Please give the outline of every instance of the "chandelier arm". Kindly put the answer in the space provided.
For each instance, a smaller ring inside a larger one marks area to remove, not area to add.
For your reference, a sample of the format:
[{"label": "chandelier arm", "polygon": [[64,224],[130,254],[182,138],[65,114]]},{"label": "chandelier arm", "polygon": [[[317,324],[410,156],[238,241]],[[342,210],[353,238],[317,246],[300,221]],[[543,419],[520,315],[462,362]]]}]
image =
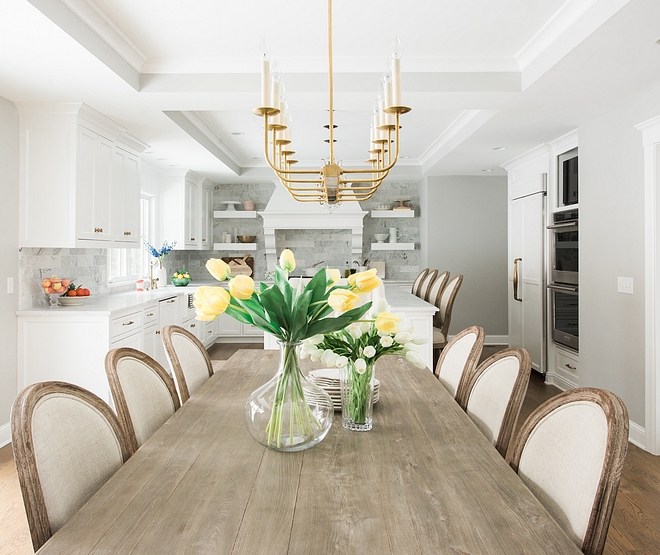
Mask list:
[{"label": "chandelier arm", "polygon": [[[398,118],[398,113],[397,116],[397,120],[396,141],[396,150],[394,160],[389,163],[388,166],[378,168],[377,171],[381,173],[389,171],[395,166],[398,161],[399,153],[399,141]],[[344,170],[344,173],[373,173],[373,169],[353,169],[351,170]]]},{"label": "chandelier arm", "polygon": [[[272,161],[268,153],[268,125],[267,127],[268,116],[264,115],[265,121],[264,146],[264,156],[267,163],[270,168],[277,173],[281,172],[284,170],[275,166]],[[319,170],[289,170],[288,173],[299,174],[314,173]],[[275,158],[275,140],[276,130],[273,130],[273,158]]]}]

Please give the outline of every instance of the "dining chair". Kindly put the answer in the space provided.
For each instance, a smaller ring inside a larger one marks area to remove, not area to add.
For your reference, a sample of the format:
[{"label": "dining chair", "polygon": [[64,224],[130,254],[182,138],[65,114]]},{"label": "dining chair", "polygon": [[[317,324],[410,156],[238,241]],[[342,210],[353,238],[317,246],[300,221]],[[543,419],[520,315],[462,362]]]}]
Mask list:
[{"label": "dining chair", "polygon": [[440,351],[446,346],[453,307],[457,295],[463,280],[463,275],[457,273],[447,284],[443,290],[438,304],[436,305],[438,309],[434,318],[433,335],[433,340],[434,360],[438,360]]},{"label": "dining chair", "polygon": [[438,276],[439,272],[436,268],[428,272],[422,281],[418,290],[417,297],[424,299],[428,296],[429,291],[433,284],[436,280]]},{"label": "dining chair", "polygon": [[505,457],[528,387],[531,371],[531,357],[526,350],[518,348],[509,348],[498,352],[481,363],[473,372],[466,375],[465,383],[466,413],[502,456]]},{"label": "dining chair", "polygon": [[419,290],[419,288],[424,278],[428,273],[430,271],[429,268],[424,268],[418,275],[415,279],[412,286],[411,291],[412,295],[418,296]]},{"label": "dining chair", "polygon": [[170,417],[181,407],[174,381],[159,363],[141,351],[131,348],[118,348],[108,352],[105,358],[105,369],[119,420],[126,435],[133,453]]},{"label": "dining chair", "polygon": [[118,420],[110,407],[93,393],[73,384],[51,381],[34,384],[21,391],[14,401],[11,414],[12,447],[33,546],[35,552],[80,509],[85,503],[121,466],[131,456],[130,446]]},{"label": "dining chair", "polygon": [[180,326],[173,325],[162,328],[162,339],[166,354],[174,375],[181,402],[183,405],[213,374],[213,367],[206,349],[196,336]]},{"label": "dining chair", "polygon": [[600,555],[603,550],[628,446],[628,415],[626,407],[619,397],[608,391],[590,388],[578,388],[557,395],[538,407],[525,422],[507,454],[507,460],[511,466],[567,534],[586,555]]},{"label": "dining chair", "polygon": [[440,301],[441,296],[449,278],[449,274],[448,270],[438,274],[435,280],[429,289],[426,296],[422,299],[427,302],[437,307]]},{"label": "dining chair", "polygon": [[462,331],[452,338],[443,350],[433,372],[442,384],[456,400],[464,410],[466,406],[465,376],[469,375],[476,367],[482,351],[485,339],[485,330],[478,326],[472,326]]}]

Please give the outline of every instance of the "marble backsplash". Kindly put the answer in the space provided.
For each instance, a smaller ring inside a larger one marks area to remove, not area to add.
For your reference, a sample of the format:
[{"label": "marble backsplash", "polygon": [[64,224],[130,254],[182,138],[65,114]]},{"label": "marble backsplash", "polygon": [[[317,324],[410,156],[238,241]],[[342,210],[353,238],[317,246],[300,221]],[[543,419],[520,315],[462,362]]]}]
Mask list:
[{"label": "marble backsplash", "polygon": [[[419,271],[419,189],[417,183],[390,183],[382,185],[371,200],[361,203],[362,210],[369,211],[382,204],[391,204],[400,199],[409,200],[416,213],[416,218],[375,219],[369,214],[363,219],[363,260],[354,260],[360,264],[366,259],[386,261],[386,279],[412,282]],[[135,284],[107,287],[107,250],[98,248],[65,249],[39,248],[23,248],[19,253],[20,291],[19,307],[23,309],[47,305],[48,300],[40,287],[41,278],[53,276],[77,278],[77,283],[90,289],[92,295],[133,291]],[[356,267],[351,251],[351,230],[281,230],[276,232],[276,243],[278,251],[288,247],[294,252],[300,272],[318,262],[324,261],[321,265],[342,270]],[[249,253],[254,259],[254,279],[264,280],[266,271],[266,259],[262,221],[259,217],[253,219],[215,219],[213,227],[214,242],[219,243],[223,233],[236,231],[239,235],[256,235],[257,251],[192,251],[174,250],[166,258],[164,264],[169,276],[176,270],[185,268],[194,279],[211,279],[204,265],[209,258],[229,256],[240,258]],[[274,190],[274,183],[216,185],[213,202],[214,211],[224,209],[223,200],[253,200],[257,211],[264,210]],[[400,242],[414,242],[416,247],[415,251],[371,251],[371,243],[375,242],[372,234],[386,232],[391,227],[396,227],[400,233]]]}]

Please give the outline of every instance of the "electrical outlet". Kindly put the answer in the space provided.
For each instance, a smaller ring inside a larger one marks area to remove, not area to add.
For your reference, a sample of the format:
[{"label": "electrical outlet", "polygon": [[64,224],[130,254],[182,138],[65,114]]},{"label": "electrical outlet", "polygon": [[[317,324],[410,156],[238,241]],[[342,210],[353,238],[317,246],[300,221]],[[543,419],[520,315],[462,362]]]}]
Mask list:
[{"label": "electrical outlet", "polygon": [[617,277],[617,291],[621,293],[633,294],[633,278],[627,277]]},{"label": "electrical outlet", "polygon": [[7,280],[7,294],[13,294],[14,292],[14,278],[12,277],[8,277]]}]

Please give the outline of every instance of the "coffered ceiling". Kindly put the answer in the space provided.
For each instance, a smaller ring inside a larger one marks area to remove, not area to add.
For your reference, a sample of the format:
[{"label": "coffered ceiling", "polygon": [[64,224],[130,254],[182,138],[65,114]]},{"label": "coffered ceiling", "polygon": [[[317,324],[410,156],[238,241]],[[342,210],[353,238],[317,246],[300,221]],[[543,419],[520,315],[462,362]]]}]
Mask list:
[{"label": "coffered ceiling", "polygon": [[[500,164],[542,143],[550,140],[660,84],[660,2],[653,0],[411,0],[404,2],[389,0],[334,0],[334,40],[336,155],[346,165],[360,164],[367,156],[370,117],[379,81],[396,30],[403,44],[402,73],[403,102],[414,109],[402,118],[402,158],[395,176],[450,175],[504,175]],[[217,181],[275,178],[264,162],[262,121],[250,111],[260,103],[258,45],[264,35],[281,67],[293,121],[293,147],[301,164],[317,168],[328,155],[327,136],[327,0],[246,0],[238,2],[215,0],[3,0],[0,4],[0,95],[14,102],[83,102],[127,128],[130,133],[150,145],[146,158],[165,167],[188,168]]]}]

